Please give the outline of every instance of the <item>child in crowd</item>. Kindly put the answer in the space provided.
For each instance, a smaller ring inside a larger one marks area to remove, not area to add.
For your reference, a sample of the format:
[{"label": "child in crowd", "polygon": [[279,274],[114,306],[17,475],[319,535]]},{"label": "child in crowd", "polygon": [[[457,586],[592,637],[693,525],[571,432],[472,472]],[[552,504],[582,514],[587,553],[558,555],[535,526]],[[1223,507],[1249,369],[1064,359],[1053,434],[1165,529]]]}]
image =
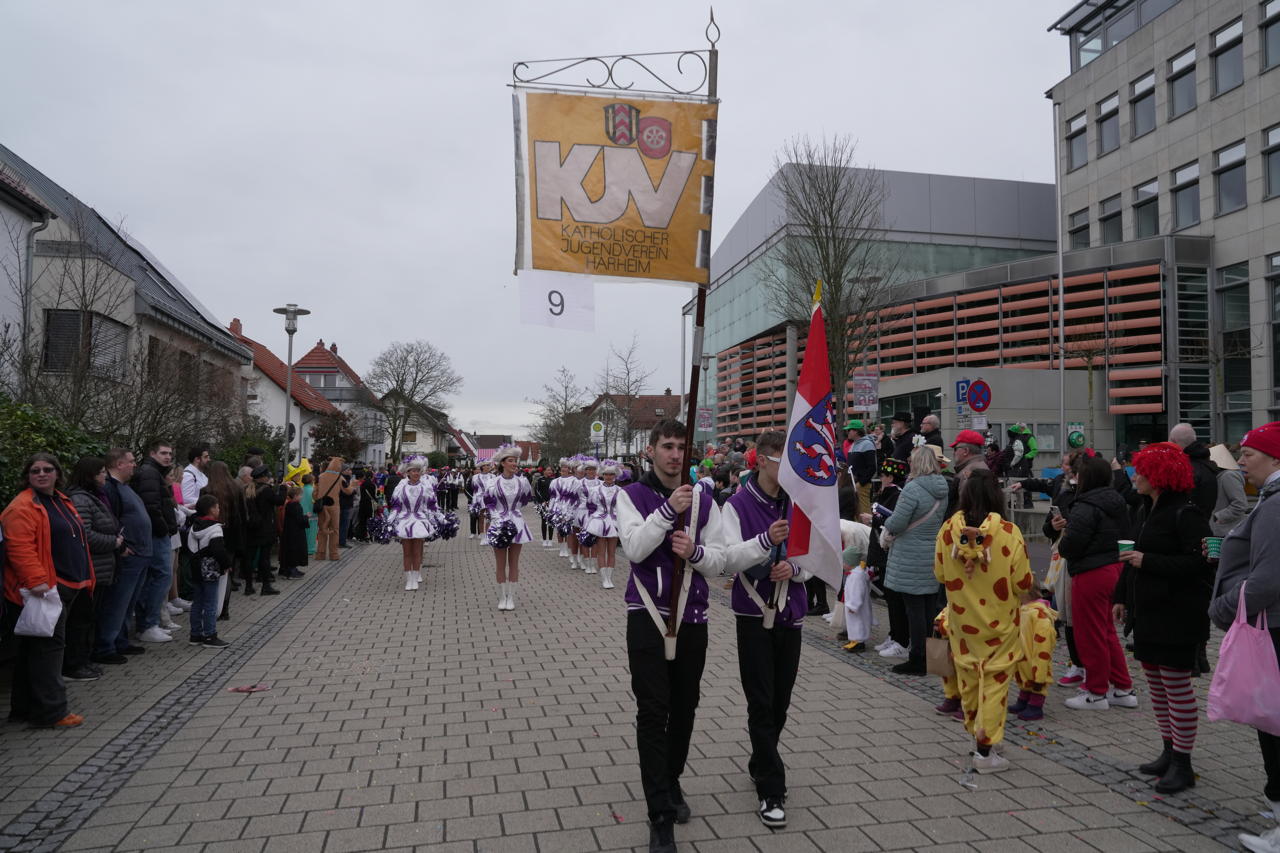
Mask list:
[{"label": "child in crowd", "polygon": [[216,620],[221,602],[218,597],[219,579],[231,565],[231,558],[225,547],[220,516],[220,506],[216,497],[206,493],[197,500],[193,519],[183,532],[183,543],[189,555],[194,598],[190,615],[190,644],[213,649],[225,648],[228,644],[217,636]]},{"label": "child in crowd", "polygon": [[1056,641],[1055,626],[1056,613],[1038,591],[1026,591],[1021,596],[1022,605],[1020,609],[1020,634],[1024,657],[1017,665],[1014,678],[1020,689],[1016,702],[1009,706],[1009,711],[1025,722],[1043,719],[1043,706],[1052,677],[1052,653]]},{"label": "child in crowd", "polygon": [[[958,677],[954,671],[950,675],[943,678],[943,687],[944,701],[934,708],[939,714],[963,721],[964,715],[961,705]],[[934,621],[934,629],[937,634],[944,639],[948,637],[948,618],[949,608],[944,607]]]},{"label": "child in crowd", "polygon": [[295,579],[305,576],[297,567],[309,565],[308,550],[309,545],[307,535],[310,524],[302,506],[303,488],[292,483],[287,486],[287,496],[283,514],[281,537],[279,546],[280,578]]}]

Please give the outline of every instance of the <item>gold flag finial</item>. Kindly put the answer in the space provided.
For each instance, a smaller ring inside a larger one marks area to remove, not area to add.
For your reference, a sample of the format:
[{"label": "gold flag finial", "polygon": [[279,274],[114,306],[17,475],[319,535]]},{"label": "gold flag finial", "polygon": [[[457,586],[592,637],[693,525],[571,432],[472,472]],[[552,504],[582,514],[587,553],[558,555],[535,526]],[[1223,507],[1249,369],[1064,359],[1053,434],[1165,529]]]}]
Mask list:
[{"label": "gold flag finial", "polygon": [[821,300],[822,286],[822,281],[817,279],[814,296],[814,304],[818,304]]}]

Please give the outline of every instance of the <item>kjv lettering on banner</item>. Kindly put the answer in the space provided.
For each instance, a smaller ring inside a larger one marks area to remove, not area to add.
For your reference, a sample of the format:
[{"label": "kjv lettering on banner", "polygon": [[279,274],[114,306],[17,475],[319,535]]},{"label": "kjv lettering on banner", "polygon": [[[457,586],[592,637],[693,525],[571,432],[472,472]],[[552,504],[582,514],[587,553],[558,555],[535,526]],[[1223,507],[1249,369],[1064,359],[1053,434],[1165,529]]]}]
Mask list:
[{"label": "kjv lettering on banner", "polygon": [[518,160],[518,268],[592,275],[706,284],[708,278],[716,104],[620,97],[617,91],[606,95],[517,91],[515,96]]}]

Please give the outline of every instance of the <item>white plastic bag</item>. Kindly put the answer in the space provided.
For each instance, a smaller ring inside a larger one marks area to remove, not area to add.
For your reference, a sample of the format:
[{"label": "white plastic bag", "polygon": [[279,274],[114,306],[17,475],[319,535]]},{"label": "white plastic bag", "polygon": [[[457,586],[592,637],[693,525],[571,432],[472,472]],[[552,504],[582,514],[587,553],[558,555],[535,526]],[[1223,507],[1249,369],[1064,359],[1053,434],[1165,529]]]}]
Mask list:
[{"label": "white plastic bag", "polygon": [[42,594],[34,593],[27,589],[20,590],[24,605],[14,628],[14,635],[34,637],[52,637],[62,612],[62,603],[56,586]]}]

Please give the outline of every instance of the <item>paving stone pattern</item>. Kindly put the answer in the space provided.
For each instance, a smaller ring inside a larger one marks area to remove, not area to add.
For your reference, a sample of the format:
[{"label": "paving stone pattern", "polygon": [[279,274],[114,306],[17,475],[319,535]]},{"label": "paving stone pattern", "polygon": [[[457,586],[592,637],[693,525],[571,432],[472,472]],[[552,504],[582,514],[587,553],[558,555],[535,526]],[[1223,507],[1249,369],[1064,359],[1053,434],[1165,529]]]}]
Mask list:
[{"label": "paving stone pattern", "polygon": [[[538,545],[525,546],[516,612],[498,612],[490,550],[466,538],[428,545],[422,589],[404,593],[398,546],[365,545],[345,554],[340,564],[319,564],[275,600],[236,596],[225,636],[233,646],[220,654],[178,643],[158,647],[93,684],[70,684],[72,707],[89,718],[81,729],[53,733],[9,725],[0,729],[0,849],[256,851],[588,851],[644,848],[648,834],[634,748],[634,713],[623,644],[622,584],[611,592]],[[788,828],[773,833],[760,827],[746,766],[748,745],[727,594],[716,588],[703,693],[684,787],[695,817],[676,834],[683,851],[1007,850],[1014,843],[1042,851],[1230,850],[1240,828],[1261,831],[1261,763],[1252,729],[1204,723],[1195,758],[1201,778],[1192,796],[1159,799],[1133,768],[1154,753],[1155,726],[1148,711],[1068,712],[1056,687],[1043,723],[1010,726],[1010,772],[961,785],[968,743],[960,724],[931,712],[940,695],[936,679],[894,676],[883,658],[842,653],[821,621],[809,620],[792,710],[782,742],[789,769]],[[240,695],[224,688],[263,682],[269,691]]]}]

